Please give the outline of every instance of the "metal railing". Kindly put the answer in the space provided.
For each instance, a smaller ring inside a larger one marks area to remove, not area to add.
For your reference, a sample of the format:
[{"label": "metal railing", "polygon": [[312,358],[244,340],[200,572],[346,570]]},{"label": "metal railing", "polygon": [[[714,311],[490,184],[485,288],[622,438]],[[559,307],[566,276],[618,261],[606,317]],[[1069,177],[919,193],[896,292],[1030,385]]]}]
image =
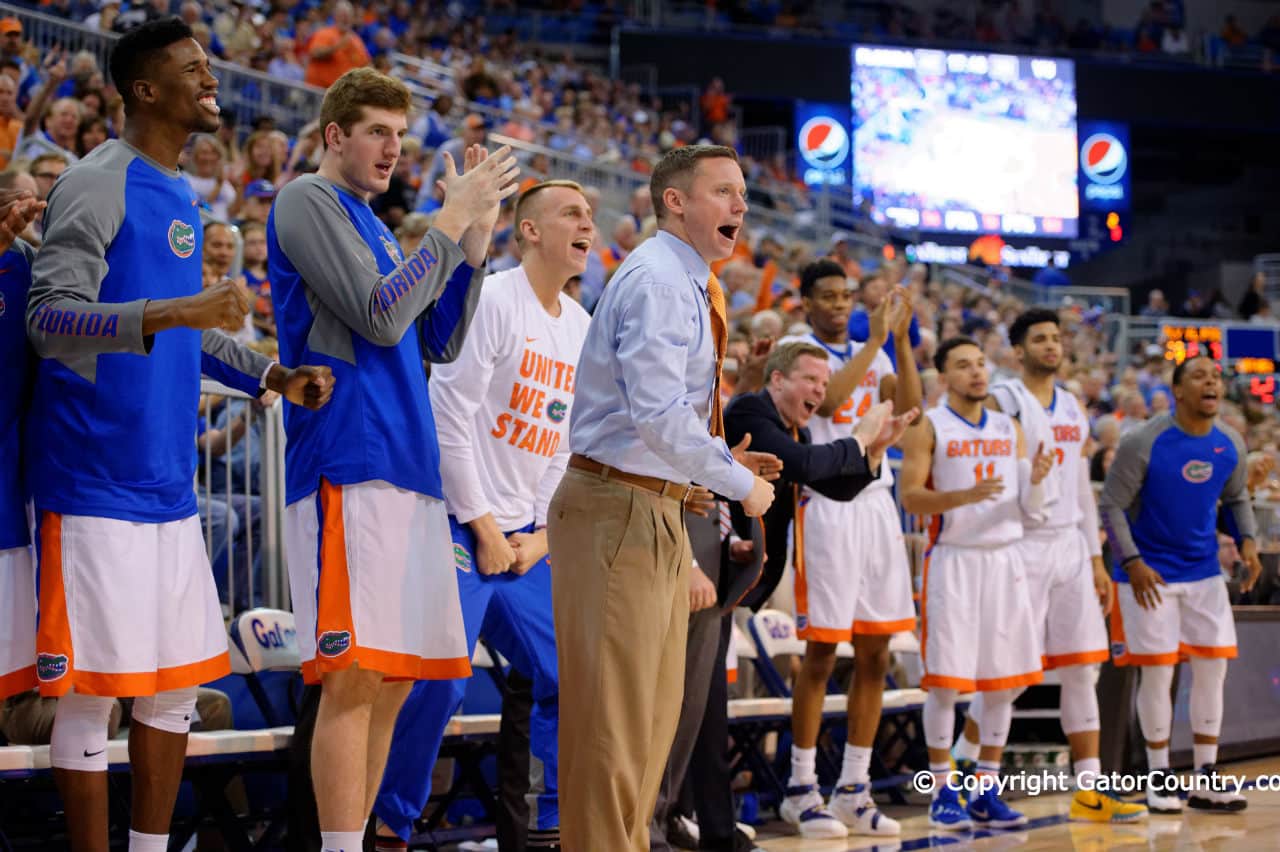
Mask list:
[{"label": "metal railing", "polygon": [[[324,91],[313,86],[283,80],[241,66],[215,59],[211,62],[220,81],[220,102],[244,124],[259,116],[271,116],[280,129],[293,134],[318,115]],[[43,52],[59,47],[68,52],[87,51],[95,56],[105,76],[108,72],[108,60],[112,47],[120,35],[91,28],[82,24],[6,3],[0,3],[0,15],[17,17],[22,23],[24,38]]]},{"label": "metal railing", "polygon": [[[219,588],[220,597],[229,614],[260,605],[289,610],[288,574],[283,570],[284,448],[283,404],[278,398],[270,406],[259,406],[245,394],[205,378],[200,385],[204,407],[201,412],[210,430],[215,428],[212,396],[223,397],[228,417],[224,418],[222,447],[205,447],[197,474],[197,493],[204,505],[201,512],[207,552],[217,577],[225,566],[225,586]],[[235,417],[230,415],[232,407],[239,409],[236,415],[244,419],[243,436],[234,439]],[[238,471],[232,455],[239,448],[242,465]],[[215,481],[215,470],[222,475]],[[261,567],[261,585],[257,573]]]}]

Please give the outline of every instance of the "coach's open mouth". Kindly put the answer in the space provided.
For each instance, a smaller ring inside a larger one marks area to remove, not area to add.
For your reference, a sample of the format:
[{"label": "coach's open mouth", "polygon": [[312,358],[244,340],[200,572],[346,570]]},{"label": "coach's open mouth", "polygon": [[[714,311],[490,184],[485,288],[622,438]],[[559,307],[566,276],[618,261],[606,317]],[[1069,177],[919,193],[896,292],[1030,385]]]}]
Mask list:
[{"label": "coach's open mouth", "polygon": [[810,400],[807,400],[803,402],[806,413],[812,415],[818,408],[818,403]]},{"label": "coach's open mouth", "polygon": [[740,225],[723,225],[718,228],[718,232],[727,239],[732,241],[735,240],[740,229]]},{"label": "coach's open mouth", "polygon": [[581,238],[571,242],[571,247],[576,251],[580,252],[585,256],[589,253],[592,243],[590,239],[586,238]]}]

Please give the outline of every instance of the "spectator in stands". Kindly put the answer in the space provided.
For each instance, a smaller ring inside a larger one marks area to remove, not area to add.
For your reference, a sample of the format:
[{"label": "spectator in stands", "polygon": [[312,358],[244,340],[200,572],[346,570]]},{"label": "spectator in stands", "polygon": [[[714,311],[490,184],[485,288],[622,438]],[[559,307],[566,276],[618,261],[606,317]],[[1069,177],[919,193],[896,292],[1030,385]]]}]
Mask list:
[{"label": "spectator in stands", "polygon": [[123,33],[141,24],[169,16],[170,0],[149,0],[149,2],[143,2],[131,3],[116,19],[113,25],[116,32]]},{"label": "spectator in stands", "polygon": [[121,10],[121,0],[98,0],[96,10],[85,18],[83,23],[91,29],[106,32],[112,32]]},{"label": "spectator in stands", "polygon": [[81,121],[76,134],[75,152],[78,158],[82,158],[99,145],[106,141],[109,137],[109,131],[106,119],[100,116],[92,115],[85,118]]},{"label": "spectator in stands", "polygon": [[727,93],[722,79],[714,76],[701,96],[700,103],[704,129],[729,121],[732,96]]},{"label": "spectator in stands", "polygon": [[[0,191],[15,190],[29,192],[34,196],[38,189],[34,178],[28,173],[15,168],[11,168],[0,173]],[[23,232],[17,235],[38,249],[40,243],[40,236],[37,223],[34,219]]]},{"label": "spectator in stands", "polygon": [[612,233],[612,240],[609,245],[601,248],[598,253],[607,274],[611,274],[633,250],[638,242],[638,231],[631,216],[622,216],[617,220]]},{"label": "spectator in stands", "polygon": [[436,97],[429,108],[421,113],[414,122],[410,134],[420,140],[424,149],[436,149],[448,141],[452,134],[448,120],[448,116],[453,109],[454,101],[451,95],[443,93]]},{"label": "spectator in stands", "polygon": [[[248,293],[247,285],[243,276],[231,276],[232,268],[236,258],[236,241],[229,225],[219,222],[209,222],[204,228],[203,252],[204,268],[204,285],[206,289],[214,286],[225,279],[230,278]],[[223,329],[227,334],[237,341],[245,344],[251,343],[258,337],[251,313],[245,315],[242,326],[236,330]]]},{"label": "spectator in stands", "polygon": [[17,83],[8,75],[0,73],[0,169],[6,168],[12,160],[23,129],[23,119],[17,107]]},{"label": "spectator in stands", "polygon": [[653,214],[652,200],[646,186],[642,185],[635,189],[630,197],[628,215],[636,225],[637,232],[643,231],[646,222]]},{"label": "spectator in stands", "polygon": [[414,252],[424,236],[431,228],[431,217],[421,213],[410,213],[401,222],[394,232],[403,253],[408,256]]},{"label": "spectator in stands", "polygon": [[[849,326],[850,337],[853,341],[864,342],[868,339],[870,331],[869,314],[880,304],[890,291],[891,285],[883,272],[872,272],[864,277],[858,289],[858,305],[850,315]],[[910,342],[913,349],[919,345],[921,340],[918,318],[913,313],[909,329]],[[891,333],[883,348],[891,359],[895,359],[894,338]]]},{"label": "spectator in stands", "polygon": [[23,130],[23,141],[19,143],[20,158],[31,158],[50,151],[65,153],[70,163],[78,159],[74,153],[76,132],[84,110],[79,101],[70,97],[63,97],[52,100],[67,75],[67,64],[62,58],[48,64],[48,79],[27,109]]},{"label": "spectator in stands", "polygon": [[236,198],[237,193],[234,184],[226,178],[226,156],[224,147],[217,137],[209,134],[199,134],[194,137],[187,160],[188,170],[183,173],[196,192],[202,204],[206,205],[214,219],[225,221],[230,219],[229,210]]},{"label": "spectator in stands", "polygon": [[270,283],[268,278],[266,233],[264,224],[256,221],[249,221],[241,226],[243,249],[242,275],[254,298],[251,315],[255,328],[263,335],[275,337],[276,333]]},{"label": "spectator in stands", "polygon": [[[43,153],[32,160],[28,169],[30,175],[34,178],[37,189],[36,195],[39,200],[45,201],[54,184],[68,166],[68,161],[61,153]],[[41,232],[43,220],[43,211],[36,221],[37,227],[37,234]]]},{"label": "spectator in stands", "polygon": [[269,180],[255,180],[248,184],[244,191],[244,202],[240,210],[240,223],[256,222],[263,225],[267,223],[272,204],[277,194],[277,187]]},{"label": "spectator in stands", "polygon": [[847,276],[856,280],[862,277],[863,271],[859,263],[851,254],[851,236],[847,232],[838,230],[833,233],[830,239],[830,246],[827,256],[842,266]]},{"label": "spectator in stands", "polygon": [[1261,311],[1266,304],[1265,287],[1266,281],[1263,273],[1259,271],[1253,275],[1248,289],[1242,299],[1239,306],[1239,314],[1241,318],[1248,320],[1252,318]]},{"label": "spectator in stands", "polygon": [[1241,47],[1248,43],[1248,34],[1238,25],[1235,15],[1227,13],[1220,35],[1223,41],[1230,47]]},{"label": "spectator in stands", "polygon": [[488,125],[484,117],[477,113],[471,113],[465,116],[459,129],[459,135],[442,144],[436,151],[431,166],[423,177],[416,208],[422,212],[424,205],[424,201],[434,196],[437,190],[436,183],[444,172],[444,152],[449,153],[455,163],[462,161],[463,153],[472,145],[486,145]]},{"label": "spectator in stands", "polygon": [[305,78],[307,83],[326,89],[346,72],[352,69],[369,65],[371,60],[368,51],[359,36],[352,28],[354,13],[352,5],[346,0],[339,0],[333,8],[331,25],[317,30],[312,36],[307,48],[309,57]]},{"label": "spectator in stands", "polygon": [[14,62],[18,69],[18,78],[19,106],[25,106],[30,96],[29,91],[37,84],[39,76],[36,69],[26,61],[26,45],[23,39],[22,23],[16,17],[6,17],[0,20],[0,59]]},{"label": "spectator in stands", "polygon": [[1154,289],[1149,292],[1147,303],[1141,310],[1140,315],[1144,317],[1151,317],[1156,318],[1169,316],[1171,313],[1169,304],[1162,290],[1158,289]]},{"label": "spectator in stands", "polygon": [[1148,419],[1148,406],[1140,390],[1125,393],[1121,398],[1119,408],[1116,414],[1120,421],[1120,434],[1123,435],[1142,425]]},{"label": "spectator in stands", "polygon": [[1184,56],[1190,54],[1190,43],[1184,30],[1179,27],[1173,26],[1165,29],[1161,38],[1161,50],[1166,54],[1176,56]]}]

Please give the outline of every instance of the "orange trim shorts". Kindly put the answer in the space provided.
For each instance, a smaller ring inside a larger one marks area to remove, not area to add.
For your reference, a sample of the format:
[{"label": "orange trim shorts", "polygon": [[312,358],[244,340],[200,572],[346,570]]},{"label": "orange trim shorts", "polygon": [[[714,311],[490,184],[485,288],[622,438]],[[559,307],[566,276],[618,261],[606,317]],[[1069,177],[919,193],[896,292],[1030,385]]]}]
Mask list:
[{"label": "orange trim shorts", "polygon": [[30,548],[24,546],[0,551],[0,645],[0,700],[35,687],[37,682],[35,662],[36,608],[34,566]]},{"label": "orange trim shorts", "polygon": [[198,516],[159,524],[42,512],[37,531],[39,571],[36,665],[40,691],[43,696],[62,696],[74,687],[77,693],[113,697],[144,696],[205,683],[230,673],[227,634]]},{"label": "orange trim shorts", "polygon": [[455,573],[456,565],[447,513],[442,501],[377,480],[340,486],[322,479],[320,490],[286,507],[285,545],[303,676],[308,683],[318,682],[326,672],[346,669],[355,664],[396,680],[450,679],[470,676],[471,671]]},{"label": "orange trim shorts", "polygon": [[925,564],[922,620],[924,677],[920,685],[969,691],[994,691],[1039,683],[1044,679],[1040,666],[1040,628],[1033,616],[1020,546],[1016,543],[992,548],[963,547],[941,544],[935,546]]},{"label": "orange trim shorts", "polygon": [[800,639],[831,643],[850,640],[854,634],[882,635],[915,630],[916,622],[907,552],[899,515],[889,490],[876,483],[852,501],[836,501],[809,491],[798,510],[796,525],[795,591],[797,631]]},{"label": "orange trim shorts", "polygon": [[1226,584],[1221,575],[1190,582],[1170,582],[1157,588],[1162,600],[1153,610],[1139,607],[1129,582],[1116,582],[1117,605],[1111,615],[1111,649],[1115,665],[1174,665],[1187,656],[1233,658],[1237,656],[1235,627]]},{"label": "orange trim shorts", "polygon": [[1040,627],[1040,649],[1042,665],[1046,670],[1066,666],[1104,662],[1109,657],[1107,630],[1094,583],[1092,564],[1083,534],[1075,526],[1049,530],[1038,530],[1029,534],[1020,544],[1034,623]]}]

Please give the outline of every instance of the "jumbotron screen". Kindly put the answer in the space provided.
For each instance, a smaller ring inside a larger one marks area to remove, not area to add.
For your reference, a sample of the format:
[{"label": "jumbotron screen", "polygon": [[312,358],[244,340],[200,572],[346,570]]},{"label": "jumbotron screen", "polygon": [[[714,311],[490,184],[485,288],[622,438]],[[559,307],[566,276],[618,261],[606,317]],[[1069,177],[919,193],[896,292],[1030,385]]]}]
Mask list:
[{"label": "jumbotron screen", "polygon": [[934,232],[999,234],[1070,238],[1077,237],[1079,213],[1076,119],[1077,111],[1074,65],[1070,60],[997,54],[855,45],[852,49],[853,177],[855,205],[868,206],[873,220],[883,224]]}]

